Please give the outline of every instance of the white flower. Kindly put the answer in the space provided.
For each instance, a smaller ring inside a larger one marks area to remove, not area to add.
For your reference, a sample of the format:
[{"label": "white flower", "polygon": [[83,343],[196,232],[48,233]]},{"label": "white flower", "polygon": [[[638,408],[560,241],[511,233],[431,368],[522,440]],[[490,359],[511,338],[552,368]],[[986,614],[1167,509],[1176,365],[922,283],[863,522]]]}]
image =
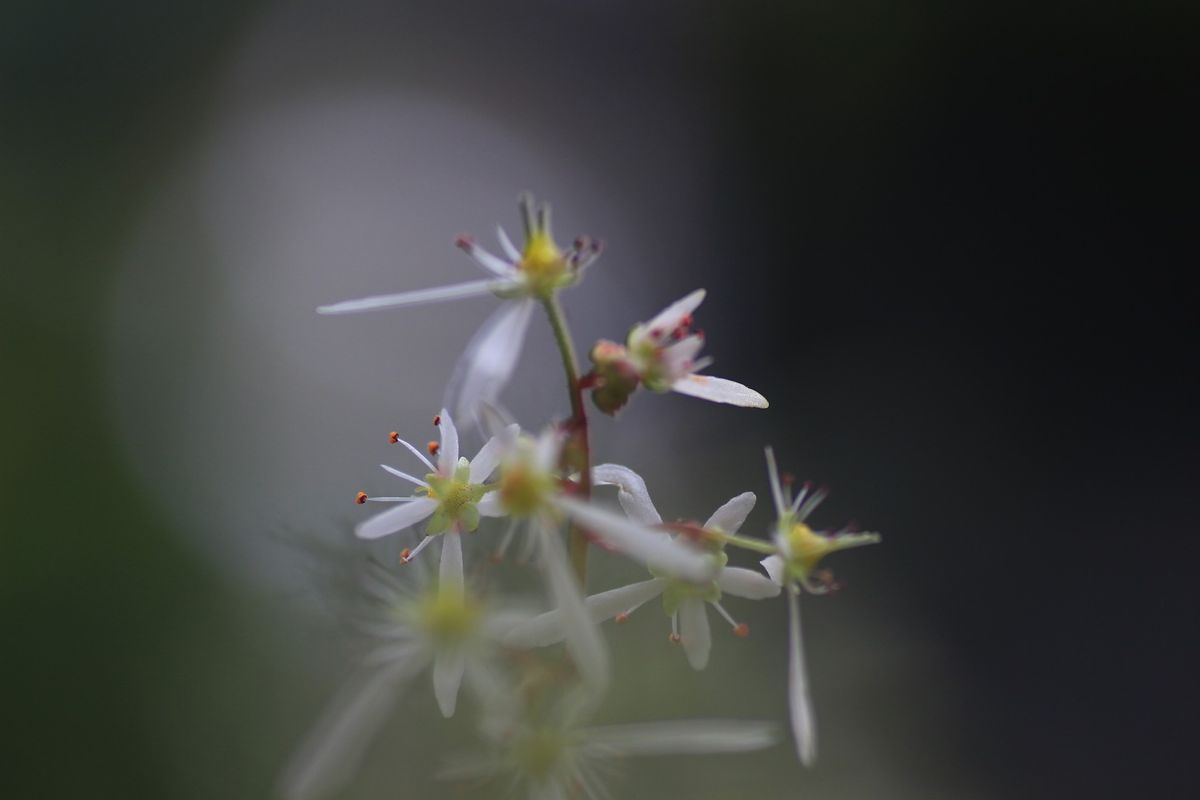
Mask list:
[{"label": "white flower", "polygon": [[807,766],[813,765],[816,757],[815,725],[805,666],[799,602],[801,587],[814,594],[824,594],[837,587],[831,578],[815,571],[819,561],[831,552],[880,542],[878,533],[860,533],[843,530],[832,533],[817,533],[805,524],[805,520],[828,494],[824,489],[813,490],[807,483],[793,499],[790,482],[781,482],[772,449],[768,447],[766,453],[770,483],[777,517],[773,539],[779,554],[767,556],[761,562],[774,581],[787,588],[789,607],[789,711],[798,757]]},{"label": "white flower", "polygon": [[590,727],[582,725],[578,713],[564,712],[559,707],[550,714],[551,719],[526,719],[490,732],[491,748],[487,755],[457,760],[439,774],[445,779],[496,782],[522,788],[530,800],[607,800],[610,796],[601,778],[609,765],[621,758],[749,752],[771,746],[775,740],[774,728],[770,723],[738,720],[692,720]]},{"label": "white flower", "polygon": [[554,241],[550,227],[550,207],[545,204],[535,207],[531,197],[525,193],[519,199],[525,236],[524,248],[519,252],[499,225],[497,233],[505,258],[494,255],[478,246],[470,236],[460,236],[455,243],[490,275],[487,279],[395,294],[375,296],[322,306],[317,309],[320,314],[343,314],[420,305],[492,294],[508,301],[486,321],[472,339],[456,367],[448,391],[448,403],[460,418],[474,421],[481,402],[494,403],[514,370],[536,301],[548,298],[556,291],[578,281],[585,267],[598,256],[601,244],[583,236],[564,252]]},{"label": "white flower", "polygon": [[465,591],[461,581],[461,549],[445,548],[438,583],[433,584],[422,570],[417,570],[414,588],[406,588],[389,573],[374,565],[365,585],[376,612],[361,626],[379,642],[364,658],[357,673],[335,697],[289,763],[280,780],[281,794],[289,800],[305,800],[329,795],[353,776],[372,738],[391,714],[407,682],[430,666],[435,694],[440,711],[449,718],[455,712],[460,685],[465,683],[488,704],[502,695],[493,661],[502,635],[519,616],[497,609]]},{"label": "white flower", "polygon": [[[779,586],[754,570],[725,566],[727,555],[720,549],[705,558],[715,560],[716,574],[710,571],[703,580],[687,580],[676,577],[661,576],[590,596],[585,601],[590,620],[598,622],[611,618],[623,623],[632,612],[653,598],[662,595],[664,608],[672,623],[671,640],[681,644],[691,666],[698,671],[706,667],[711,647],[711,634],[705,604],[710,604],[730,625],[736,636],[747,636],[750,629],[743,623],[737,623],[720,603],[722,593],[750,599],[761,599],[779,595]],[[649,496],[643,479],[629,468],[613,464],[603,464],[593,468],[593,483],[617,486],[619,502],[630,517],[642,526],[661,526],[662,519]],[[508,637],[508,642],[520,646],[544,646],[560,640],[568,633],[568,623],[556,609],[514,626]],[[704,530],[735,535],[756,503],[755,494],[746,492],[731,499],[715,511],[700,529],[689,530],[689,535],[702,540]],[[698,551],[661,531],[658,539],[686,547],[697,555]]]},{"label": "white flower", "polygon": [[705,290],[699,289],[673,303],[649,321],[634,325],[629,333],[624,347],[608,341],[600,341],[591,352],[597,378],[593,398],[601,409],[611,414],[622,406],[639,381],[653,392],[673,391],[716,402],[746,407],[767,408],[769,402],[759,393],[734,381],[697,373],[712,363],[710,358],[698,358],[704,342],[703,333],[691,331],[693,313],[705,298]]},{"label": "white flower", "polygon": [[[410,450],[431,471],[421,479],[387,465],[381,465],[384,470],[417,486],[417,493],[409,496],[369,497],[364,493],[358,494],[358,502],[387,502],[396,506],[358,524],[355,531],[359,538],[374,539],[394,533],[428,519],[424,537],[413,551],[401,554],[404,562],[413,559],[440,533],[444,540],[443,548],[454,548],[461,554],[460,533],[476,531],[482,516],[495,516],[501,513],[496,507],[482,502],[493,488],[485,483],[499,463],[502,447],[501,437],[492,437],[471,460],[459,456],[459,437],[451,415],[444,409],[433,419],[441,434],[441,443],[430,446],[437,460],[434,464],[414,446],[393,433],[391,439]],[[462,581],[460,568],[458,582]]]}]

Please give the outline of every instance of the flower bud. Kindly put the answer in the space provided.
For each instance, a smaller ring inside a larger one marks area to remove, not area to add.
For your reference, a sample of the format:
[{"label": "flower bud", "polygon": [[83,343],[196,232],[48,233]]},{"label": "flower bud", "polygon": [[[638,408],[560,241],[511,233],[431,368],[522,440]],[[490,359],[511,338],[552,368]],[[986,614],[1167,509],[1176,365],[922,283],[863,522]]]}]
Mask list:
[{"label": "flower bud", "polygon": [[606,414],[613,415],[627,403],[629,398],[638,388],[640,382],[639,369],[630,361],[628,351],[622,345],[606,340],[600,340],[591,350],[590,357],[594,365],[592,397],[597,408]]}]

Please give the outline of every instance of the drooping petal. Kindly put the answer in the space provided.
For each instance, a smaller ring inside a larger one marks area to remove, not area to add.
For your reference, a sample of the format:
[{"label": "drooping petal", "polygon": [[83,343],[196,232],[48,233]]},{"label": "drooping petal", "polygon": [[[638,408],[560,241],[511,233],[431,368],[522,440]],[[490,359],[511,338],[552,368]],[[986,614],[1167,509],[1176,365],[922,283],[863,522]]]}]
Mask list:
[{"label": "drooping petal", "polygon": [[603,542],[627,556],[668,575],[696,582],[711,580],[715,567],[714,560],[684,543],[673,540],[666,534],[584,502],[568,497],[558,497],[553,501],[566,513]]},{"label": "drooping petal", "polygon": [[447,403],[453,407],[460,419],[476,421],[481,403],[495,403],[516,366],[536,301],[528,297],[505,302],[479,329],[460,358],[450,382],[447,394]]},{"label": "drooping petal", "polygon": [[443,540],[439,573],[439,584],[438,591],[452,591],[461,596],[464,591],[464,572],[461,534],[457,532],[448,532],[440,536]]},{"label": "drooping petal", "polygon": [[465,656],[460,647],[441,651],[436,655],[432,672],[435,696],[440,710],[444,717],[448,718],[453,716],[456,709],[457,699],[466,664]]},{"label": "drooping petal", "polygon": [[395,308],[459,299],[489,294],[516,286],[513,281],[507,280],[486,279],[395,294],[374,296],[317,307],[317,312],[321,314],[337,314],[354,313],[378,309]]},{"label": "drooping petal", "polygon": [[697,598],[687,598],[680,605],[679,610],[680,642],[693,669],[703,670],[708,663],[711,647],[711,633],[704,601]]},{"label": "drooping petal", "polygon": [[456,468],[459,457],[459,438],[456,426],[451,415],[446,408],[442,408],[438,416],[441,442],[438,453],[438,472],[444,476],[452,475]]},{"label": "drooping petal", "polygon": [[411,526],[429,517],[437,509],[437,502],[429,498],[421,498],[412,502],[400,504],[359,524],[355,530],[357,537],[365,539],[374,539],[391,534]]},{"label": "drooping petal", "polygon": [[604,726],[585,729],[581,733],[585,743],[583,749],[587,753],[634,756],[649,756],[746,752],[771,746],[776,741],[775,726],[768,722],[729,720],[680,720],[667,722]]},{"label": "drooping petal", "polygon": [[662,518],[653,503],[643,478],[631,469],[617,464],[601,464],[592,468],[592,480],[595,485],[610,485],[618,487],[618,499],[622,507],[630,518],[645,525],[658,525],[662,523]]},{"label": "drooping petal", "polygon": [[756,502],[756,495],[752,492],[745,492],[729,500],[714,512],[706,522],[704,526],[706,528],[719,530],[728,534],[736,534],[744,523],[746,518],[753,509]]},{"label": "drooping petal", "polygon": [[539,523],[536,532],[540,539],[541,563],[551,602],[561,613],[566,647],[592,697],[598,699],[606,690],[609,680],[609,660],[607,650],[597,628],[588,615],[575,576],[570,569],[559,533],[544,523]]},{"label": "drooping petal", "polygon": [[786,572],[784,559],[778,555],[771,555],[764,558],[760,561],[761,565],[769,575],[771,580],[781,586],[785,583]]},{"label": "drooping petal", "polygon": [[798,591],[789,590],[789,709],[792,728],[798,757],[805,766],[813,766],[816,756],[816,745],[815,724],[808,687],[805,664],[798,597]]},{"label": "drooping petal", "polygon": [[[592,622],[599,623],[620,613],[633,610],[661,593],[666,584],[665,579],[655,578],[602,592],[586,598],[584,602],[587,613]],[[511,628],[505,637],[505,643],[517,647],[542,647],[562,641],[565,635],[565,627],[561,610],[555,609],[518,623]]]},{"label": "drooping petal", "polygon": [[673,391],[710,401],[744,407],[767,408],[770,404],[760,393],[734,381],[707,375],[690,374],[676,381],[671,387]]},{"label": "drooping petal", "polygon": [[724,593],[748,599],[763,599],[776,596],[780,593],[781,589],[780,585],[771,579],[753,570],[736,567],[725,567],[717,574],[716,581],[719,589]]},{"label": "drooping petal", "polygon": [[383,668],[360,673],[343,687],[325,709],[320,719],[291,759],[280,778],[280,795],[288,800],[307,800],[328,796],[345,784],[356,773],[371,739],[391,714],[399,697],[402,683],[425,663],[415,648],[409,648],[404,657],[393,659]]},{"label": "drooping petal", "polygon": [[500,434],[493,436],[488,440],[471,461],[469,481],[477,484],[485,482],[495,470],[506,450],[516,438],[519,432],[519,425],[511,424]]}]

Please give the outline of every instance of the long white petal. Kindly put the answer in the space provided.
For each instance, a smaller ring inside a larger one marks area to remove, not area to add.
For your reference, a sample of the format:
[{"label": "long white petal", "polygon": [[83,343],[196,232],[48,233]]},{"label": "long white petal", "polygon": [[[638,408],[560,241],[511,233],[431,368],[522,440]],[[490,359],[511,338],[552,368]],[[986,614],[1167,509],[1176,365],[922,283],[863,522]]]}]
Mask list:
[{"label": "long white petal", "polygon": [[679,607],[680,642],[693,669],[703,670],[708,663],[711,647],[711,633],[704,601],[697,598],[686,598]]},{"label": "long white petal", "polygon": [[805,766],[813,766],[816,758],[816,743],[815,724],[807,681],[801,628],[798,592],[789,589],[789,708],[792,728],[798,757]]},{"label": "long white petal", "polygon": [[507,449],[516,438],[520,430],[518,425],[512,423],[500,434],[491,437],[478,452],[475,457],[470,463],[470,474],[469,481],[476,484],[485,482],[495,470]]},{"label": "long white petal", "polygon": [[432,672],[435,696],[442,715],[447,718],[452,717],[456,711],[457,697],[465,669],[466,661],[463,651],[458,647],[448,651],[441,651],[436,656]]},{"label": "long white petal", "polygon": [[736,567],[726,567],[719,572],[716,578],[716,583],[721,591],[735,596],[750,599],[763,599],[777,596],[781,590],[780,585],[771,579],[753,570]]},{"label": "long white petal", "polygon": [[486,270],[502,278],[516,279],[518,272],[514,264],[496,256],[473,242],[466,244],[465,249],[468,254],[475,262]]},{"label": "long white petal", "polygon": [[730,752],[744,752],[770,747],[776,741],[775,726],[768,722],[729,720],[707,720],[702,719],[665,722],[593,727],[583,730],[584,750],[601,755],[653,756],[683,754],[710,754]]},{"label": "long white petal", "polygon": [[785,563],[782,557],[778,555],[771,555],[764,558],[760,561],[761,565],[769,575],[771,580],[781,586],[785,583]]},{"label": "long white petal", "polygon": [[505,302],[481,327],[472,339],[457,364],[447,392],[447,402],[462,420],[476,421],[481,403],[494,403],[515,369],[536,302],[529,297]]},{"label": "long white petal", "polygon": [[541,524],[536,532],[541,538],[541,553],[542,567],[551,601],[561,614],[566,646],[585,684],[596,699],[603,694],[609,683],[609,662],[608,653],[598,629],[587,613],[576,579],[568,564],[560,536],[556,530]]},{"label": "long white petal", "polygon": [[461,596],[464,591],[464,572],[461,534],[455,531],[445,532],[441,537],[443,541],[440,563],[438,591],[453,591]]},{"label": "long white petal", "polygon": [[360,523],[355,530],[357,537],[365,539],[375,539],[407,528],[429,517],[436,510],[437,502],[429,498],[422,498],[415,501],[399,505]]},{"label": "long white petal", "polygon": [[[666,583],[665,579],[655,578],[602,592],[588,597],[584,601],[587,613],[592,622],[599,623],[616,615],[633,609],[662,593]],[[509,630],[504,640],[507,644],[517,647],[542,647],[561,641],[566,636],[562,613],[555,609],[518,623]]]},{"label": "long white petal", "polygon": [[736,534],[744,523],[746,518],[753,509],[756,502],[756,495],[752,492],[745,492],[729,500],[714,512],[703,526],[707,528],[720,530],[728,534]]},{"label": "long white petal", "polygon": [[490,294],[513,286],[513,282],[506,280],[485,279],[463,283],[387,295],[372,296],[318,307],[317,311],[321,314],[337,314],[354,313],[379,309],[404,307]]},{"label": "long white petal", "polygon": [[673,540],[666,534],[573,498],[561,497],[554,501],[561,509],[603,542],[627,556],[648,566],[672,576],[696,582],[710,580],[714,572],[714,563],[712,559],[681,542]]},{"label": "long white petal", "polygon": [[476,509],[482,517],[498,517],[505,516],[507,512],[502,505],[498,491],[493,491],[486,494],[476,505]]},{"label": "long white petal", "polygon": [[452,475],[457,466],[459,455],[459,438],[456,426],[448,410],[444,408],[439,413],[440,444],[438,455],[438,472],[444,476]]},{"label": "long white petal", "polygon": [[612,485],[618,487],[618,500],[628,516],[636,521],[646,525],[657,525],[662,523],[662,518],[653,503],[643,478],[632,470],[621,465],[605,463],[592,468],[592,480],[595,485]]},{"label": "long white petal", "polygon": [[691,314],[704,300],[706,293],[704,289],[697,289],[679,300],[674,302],[649,321],[643,324],[646,330],[661,330],[667,333],[677,328],[687,316]]},{"label": "long white petal", "polygon": [[742,407],[767,408],[769,404],[765,397],[756,391],[736,382],[714,376],[690,374],[676,381],[671,387],[673,391],[714,402],[729,404]]},{"label": "long white petal", "polygon": [[[329,795],[342,786],[356,773],[371,739],[391,714],[400,694],[401,684],[413,671],[412,658],[402,658],[383,668],[359,674],[343,687],[325,709],[320,719],[291,759],[280,778],[280,794],[288,800],[308,800]],[[417,651],[410,649],[409,656],[415,656]],[[416,667],[424,664],[418,659]]]}]

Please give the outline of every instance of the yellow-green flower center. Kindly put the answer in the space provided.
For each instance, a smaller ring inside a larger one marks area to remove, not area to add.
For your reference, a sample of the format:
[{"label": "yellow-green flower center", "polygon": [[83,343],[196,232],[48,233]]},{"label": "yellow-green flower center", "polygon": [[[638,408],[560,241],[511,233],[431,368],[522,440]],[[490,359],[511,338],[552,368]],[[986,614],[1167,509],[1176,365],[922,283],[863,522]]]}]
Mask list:
[{"label": "yellow-green flower center", "polygon": [[417,618],[420,625],[439,643],[453,643],[460,642],[469,637],[476,629],[482,617],[482,607],[463,592],[446,590],[432,591],[422,597],[417,607]]},{"label": "yellow-green flower center", "polygon": [[565,737],[558,731],[547,729],[535,729],[520,738],[515,744],[513,756],[521,771],[533,779],[539,780],[547,778],[561,762],[567,745]]}]

